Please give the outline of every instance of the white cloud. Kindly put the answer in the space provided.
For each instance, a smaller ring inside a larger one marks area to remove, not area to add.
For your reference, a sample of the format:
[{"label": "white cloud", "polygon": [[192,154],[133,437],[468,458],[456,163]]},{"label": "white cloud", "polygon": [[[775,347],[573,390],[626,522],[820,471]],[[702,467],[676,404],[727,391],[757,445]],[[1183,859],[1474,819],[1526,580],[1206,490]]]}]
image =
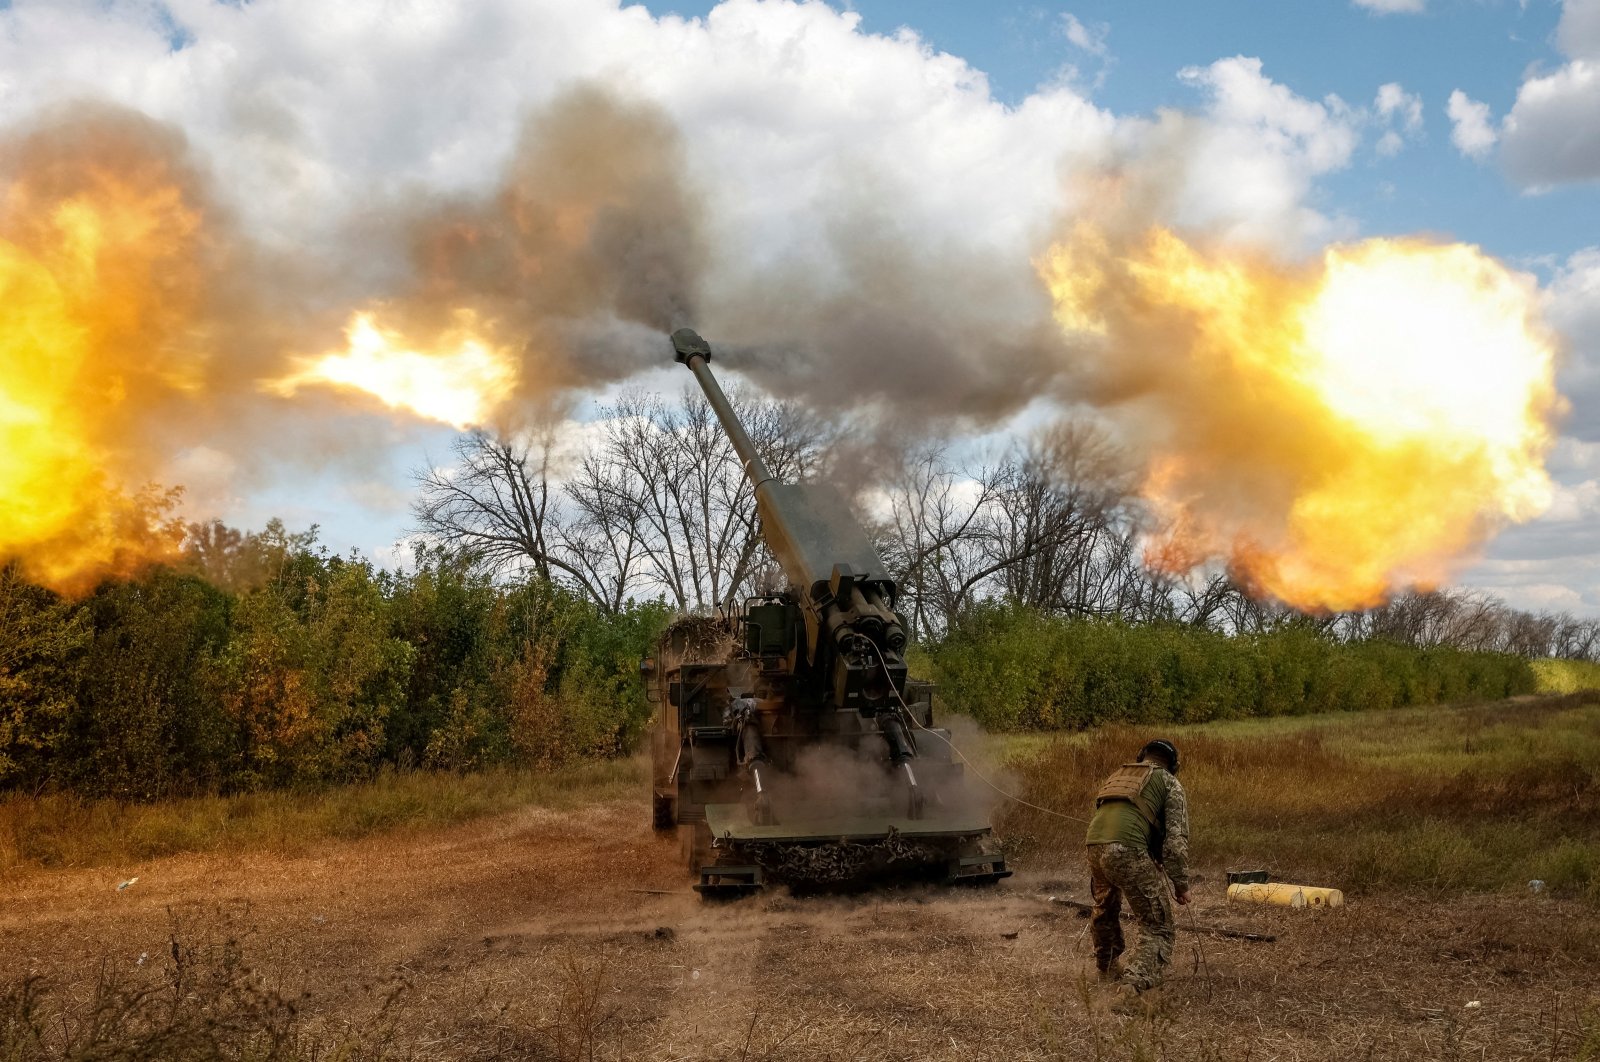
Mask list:
[{"label": "white cloud", "polygon": [[[1573,406],[1566,427],[1567,434],[1592,443],[1600,440],[1600,247],[1592,247],[1572,255],[1556,273],[1549,287],[1549,319],[1566,339],[1567,355],[1560,374],[1560,387]],[[1600,474],[1600,463],[1588,470]]]},{"label": "white cloud", "polygon": [[1355,5],[1375,13],[1383,15],[1392,14],[1415,14],[1423,12],[1426,7],[1426,0],[1352,0]]},{"label": "white cloud", "polygon": [[[1259,60],[1238,56],[1181,72],[1204,95],[1199,115],[1125,119],[1097,107],[1068,85],[1050,85],[1009,108],[993,99],[983,73],[904,30],[888,36],[864,33],[858,16],[814,2],[728,0],[702,19],[661,16],[611,0],[495,0],[441,5],[272,0],[234,6],[207,0],[168,0],[169,20],[148,0],[19,0],[0,14],[0,123],[24,119],[51,101],[83,95],[107,96],[179,125],[219,177],[219,186],[251,226],[282,244],[312,250],[348,237],[341,228],[354,209],[379,209],[395,193],[420,186],[442,193],[482,190],[499,176],[523,115],[577,78],[597,79],[660,104],[683,128],[698,181],[713,204],[721,269],[743,273],[778,258],[825,265],[827,232],[816,221],[826,208],[854,195],[889,203],[903,228],[951,250],[1011,253],[1026,271],[1027,250],[1065,206],[1059,175],[1063,163],[1093,164],[1119,149],[1161,156],[1177,187],[1175,219],[1296,248],[1340,232],[1340,223],[1309,206],[1317,179],[1348,165],[1365,120],[1336,97],[1308,100],[1265,75]],[[1374,108],[1401,139],[1420,127],[1420,101],[1395,83],[1379,88]],[[1060,31],[1086,53],[1105,57],[1107,28],[1066,15]],[[1398,149],[1397,139],[1383,135],[1378,150]],[[187,41],[173,51],[174,29]]]},{"label": "white cloud", "polygon": [[1378,122],[1384,130],[1376,144],[1377,153],[1386,157],[1394,156],[1404,147],[1407,137],[1419,134],[1423,127],[1423,104],[1420,96],[1407,92],[1399,83],[1391,82],[1380,86],[1374,102],[1374,109]]},{"label": "white cloud", "polygon": [[1566,471],[1577,473],[1587,473],[1600,479],[1600,442],[1589,442],[1569,437],[1564,437],[1558,441],[1549,463],[1552,470],[1557,472]]},{"label": "white cloud", "polygon": [[1453,124],[1451,139],[1455,146],[1464,154],[1475,159],[1484,159],[1494,147],[1498,137],[1490,120],[1490,112],[1487,104],[1475,101],[1458,89],[1451,92],[1448,102],[1447,112]]},{"label": "white cloud", "polygon": [[1374,104],[1379,116],[1389,122],[1398,124],[1409,133],[1421,129],[1423,122],[1423,105],[1420,96],[1409,93],[1398,83],[1391,82],[1380,86]]},{"label": "white cloud", "polygon": [[1489,559],[1468,574],[1468,583],[1493,591],[1519,607],[1562,608],[1589,615],[1600,614],[1600,246],[1574,254],[1558,267],[1546,291],[1548,321],[1565,337],[1566,353],[1557,384],[1572,407],[1546,465],[1557,485],[1551,505],[1541,517],[1525,525],[1508,529],[1490,546]]},{"label": "white cloud", "polygon": [[[1265,75],[1260,59],[1238,56],[1182,71],[1181,78],[1199,93],[1197,113],[1127,118],[1097,107],[1069,85],[1050,85],[1009,107],[993,98],[985,74],[906,31],[869,35],[856,15],[818,2],[728,0],[700,19],[660,16],[615,0],[479,0],[470,4],[395,4],[378,0],[259,0],[238,6],[207,0],[168,0],[169,23],[150,0],[20,0],[0,11],[0,125],[28,119],[50,102],[85,95],[111,98],[178,125],[218,177],[218,189],[254,232],[311,254],[342,244],[348,219],[418,188],[439,195],[484,191],[500,177],[525,115],[580,78],[659,105],[682,128],[693,176],[712,212],[710,290],[781,267],[808,279],[840,270],[829,226],[863,203],[862,216],[908,234],[930,260],[949,263],[942,299],[982,304],[998,330],[1032,320],[1031,252],[1073,206],[1062,171],[1125,158],[1158,162],[1172,191],[1163,220],[1218,229],[1236,238],[1300,250],[1348,230],[1313,206],[1318,180],[1349,165],[1370,116],[1334,96],[1309,99]],[[1411,95],[1385,85],[1375,105],[1402,138],[1413,130]],[[1106,32],[1073,19],[1062,32],[1084,52],[1104,56]],[[1010,262],[1003,286],[972,283],[979,261]]]},{"label": "white cloud", "polygon": [[1557,41],[1564,54],[1576,59],[1600,59],[1600,0],[1566,0],[1557,32]]},{"label": "white cloud", "polygon": [[326,4],[321,0],[264,0],[236,7],[199,0],[172,0],[173,19],[193,40],[174,52],[144,3],[22,2],[0,14],[0,120],[21,118],[52,99],[88,94],[110,97],[182,126],[259,229],[296,244],[328,240],[351,209],[417,183],[444,191],[481,189],[498,177],[523,115],[576,79],[594,79],[661,104],[683,129],[700,179],[721,209],[729,261],[788,250],[812,237],[818,203],[866,182],[878,183],[911,223],[1009,245],[1025,237],[1055,206],[1057,162],[1064,156],[1092,157],[1117,123],[1068,87],[1047,88],[1011,109],[992,99],[985,76],[956,57],[934,51],[908,30],[884,37],[860,32],[858,16],[815,3],[729,1],[701,20],[651,16],[644,8],[582,0],[497,0],[459,5]]},{"label": "white cloud", "polygon": [[1539,188],[1562,183],[1600,180],[1600,61],[1577,58],[1548,76],[1531,78],[1520,87],[1517,99],[1504,123],[1502,160],[1510,177],[1526,187]]},{"label": "white cloud", "polygon": [[1093,27],[1087,26],[1069,11],[1061,16],[1062,31],[1072,45],[1095,57],[1105,58],[1109,52],[1107,40],[1109,33],[1109,26],[1102,22]]},{"label": "white cloud", "polygon": [[[21,0],[0,13],[0,124],[24,118],[49,101],[84,95],[109,97],[181,126],[220,178],[219,184],[252,228],[284,245],[314,250],[348,240],[347,218],[411,187],[447,193],[483,190],[502,172],[522,117],[576,79],[592,79],[660,104],[684,131],[697,180],[714,204],[719,263],[740,275],[776,259],[815,262],[828,256],[818,213],[850,196],[889,204],[903,229],[959,249],[1011,254],[1026,270],[1027,250],[1061,214],[1061,165],[1090,165],[1142,137],[1160,137],[1159,122],[1120,118],[1092,104],[1070,85],[1048,85],[1012,107],[994,100],[984,74],[903,29],[889,36],[864,33],[858,15],[815,2],[728,0],[702,19],[661,16],[611,0],[485,0],[471,4],[393,6],[375,1],[263,0],[236,6],[205,0],[168,0],[169,23],[146,0]],[[1211,98],[1163,162],[1180,174],[1182,218],[1297,246],[1333,232],[1333,224],[1304,203],[1316,178],[1348,163],[1358,124],[1340,100],[1308,101],[1262,75],[1260,61],[1239,56],[1182,74]],[[1063,31],[1089,52],[1104,52],[1106,29],[1070,18]],[[174,27],[187,43],[172,51]]]},{"label": "white cloud", "polygon": [[1361,117],[1335,95],[1315,102],[1264,76],[1260,59],[1240,56],[1180,71],[1180,79],[1210,94],[1199,130],[1190,130],[1182,220],[1222,226],[1235,236],[1272,245],[1302,247],[1336,234],[1336,223],[1305,205],[1315,179],[1348,165],[1358,140]]},{"label": "white cloud", "polygon": [[1600,0],[1566,0],[1557,33],[1557,43],[1569,61],[1552,72],[1532,74],[1524,81],[1503,125],[1501,155],[1508,176],[1526,188],[1537,189],[1559,184],[1600,180]]}]

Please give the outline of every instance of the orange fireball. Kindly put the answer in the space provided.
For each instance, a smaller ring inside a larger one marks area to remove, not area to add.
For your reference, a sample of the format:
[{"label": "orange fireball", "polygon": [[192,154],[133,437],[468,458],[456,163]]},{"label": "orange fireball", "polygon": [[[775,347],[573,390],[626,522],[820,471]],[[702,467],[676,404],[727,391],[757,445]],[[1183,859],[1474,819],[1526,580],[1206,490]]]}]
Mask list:
[{"label": "orange fireball", "polygon": [[105,575],[125,573],[177,549],[177,533],[164,517],[169,501],[141,490],[144,478],[129,454],[140,445],[133,407],[154,406],[154,395],[180,394],[196,386],[202,356],[186,343],[182,328],[193,278],[191,248],[202,218],[157,165],[121,174],[97,168],[76,174],[72,189],[39,186],[25,178],[9,184],[0,208],[0,416],[0,562],[18,561],[29,577],[66,592],[80,592]]},{"label": "orange fireball", "polygon": [[1147,562],[1178,573],[1220,559],[1251,589],[1306,609],[1347,609],[1374,605],[1400,587],[1437,585],[1451,577],[1504,524],[1531,519],[1550,503],[1551,485],[1544,467],[1561,401],[1553,385],[1557,345],[1542,321],[1538,286],[1471,246],[1378,238],[1329,248],[1312,264],[1290,265],[1238,248],[1203,251],[1160,228],[1123,247],[1084,224],[1038,262],[1061,324],[1088,358],[1094,384],[1113,390],[1152,443],[1144,491],[1163,531]]},{"label": "orange fireball", "polygon": [[266,391],[288,397],[307,387],[322,387],[371,396],[388,407],[463,429],[484,425],[517,384],[517,359],[485,338],[474,313],[464,310],[457,312],[453,326],[427,345],[412,344],[399,332],[379,326],[372,313],[355,313],[346,329],[347,349],[303,359],[297,371],[262,385]]}]

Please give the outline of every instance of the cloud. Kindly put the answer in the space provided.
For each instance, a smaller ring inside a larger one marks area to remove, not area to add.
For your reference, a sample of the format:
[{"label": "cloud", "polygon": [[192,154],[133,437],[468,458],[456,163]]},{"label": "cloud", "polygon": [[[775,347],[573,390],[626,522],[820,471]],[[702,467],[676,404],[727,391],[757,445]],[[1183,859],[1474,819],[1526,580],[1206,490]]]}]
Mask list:
[{"label": "cloud", "polygon": [[1061,30],[1072,45],[1093,56],[1104,59],[1110,54],[1107,41],[1110,27],[1105,23],[1100,23],[1091,28],[1087,26],[1071,13],[1067,12],[1061,15]]},{"label": "cloud", "polygon": [[1374,105],[1380,117],[1387,121],[1398,124],[1408,132],[1414,132],[1421,128],[1423,121],[1423,105],[1420,97],[1407,92],[1400,84],[1392,82],[1380,86]]},{"label": "cloud", "polygon": [[1198,122],[1166,115],[1168,137],[1183,144],[1180,149],[1162,148],[1184,160],[1181,195],[1171,209],[1179,222],[1223,229],[1232,237],[1287,249],[1302,249],[1340,233],[1339,224],[1306,205],[1316,179],[1347,166],[1359,139],[1360,116],[1333,94],[1320,101],[1308,99],[1264,75],[1261,59],[1239,56],[1180,71],[1180,79],[1209,95]]},{"label": "cloud", "polygon": [[1422,13],[1426,7],[1426,0],[1351,0],[1357,6],[1379,15],[1402,14],[1415,14]]},{"label": "cloud", "polygon": [[[1360,121],[1337,97],[1311,101],[1263,75],[1260,60],[1236,56],[1180,75],[1202,94],[1198,113],[1123,118],[1095,106],[1070,85],[1047,85],[1011,107],[994,99],[984,74],[904,29],[888,36],[863,32],[858,15],[815,2],[729,0],[696,20],[593,0],[501,1],[395,9],[385,3],[264,0],[240,6],[173,0],[163,21],[142,1],[63,3],[22,3],[0,13],[0,120],[23,118],[54,99],[89,94],[111,98],[181,128],[215,175],[215,192],[258,240],[327,266],[342,291],[382,296],[407,289],[422,251],[460,252],[449,233],[494,204],[527,218],[515,191],[524,123],[578,83],[600,85],[619,100],[646,103],[679,132],[658,163],[678,170],[706,211],[697,228],[696,323],[744,351],[758,380],[821,399],[846,389],[856,403],[905,402],[907,372],[929,383],[917,393],[929,409],[958,404],[980,417],[1000,417],[1035,396],[1060,350],[1029,262],[1045,238],[1077,206],[1062,173],[1135,165],[1161,190],[1156,218],[1300,250],[1341,230],[1308,203],[1315,181],[1349,162]],[[647,333],[586,325],[594,353],[643,350]],[[396,222],[431,201],[445,229],[402,241]],[[1104,54],[1106,28],[1068,20],[1062,32],[1087,51]],[[464,266],[488,271],[495,257],[480,240]],[[813,371],[825,353],[838,372],[830,378]],[[595,377],[551,367],[552,378]]]},{"label": "cloud", "polygon": [[1557,44],[1569,61],[1552,72],[1532,74],[1524,81],[1502,128],[1501,159],[1508,176],[1526,188],[1538,189],[1560,184],[1600,181],[1600,0],[1566,0],[1557,32]]},{"label": "cloud", "polygon": [[[865,33],[859,15],[818,2],[727,0],[701,19],[661,15],[614,0],[481,0],[472,4],[396,5],[378,0],[258,0],[244,5],[201,0],[21,0],[0,10],[0,125],[28,122],[62,99],[105,98],[180,130],[215,199],[241,232],[272,251],[318,266],[314,294],[336,329],[347,302],[411,293],[419,280],[447,286],[481,276],[500,317],[517,325],[520,285],[582,273],[586,259],[525,253],[474,230],[474,219],[504,216],[563,236],[580,216],[637,217],[637,204],[690,204],[692,227],[658,227],[644,246],[613,233],[647,279],[674,249],[686,251],[694,295],[621,324],[610,310],[639,287],[599,277],[575,327],[595,355],[622,359],[584,377],[610,379],[661,353],[655,326],[687,306],[703,332],[756,382],[834,408],[841,404],[934,428],[954,416],[966,427],[1000,424],[1030,402],[1060,395],[1066,350],[1033,273],[1032,256],[1085,202],[1084,173],[1130,174],[1153,220],[1294,253],[1351,232],[1348,220],[1318,210],[1317,182],[1349,165],[1373,114],[1333,96],[1313,99],[1266,75],[1260,59],[1239,55],[1181,71],[1196,105],[1143,117],[1111,113],[1068,84],[1048,84],[1013,105],[996,100],[983,73],[909,31]],[[584,136],[562,163],[567,199],[538,198],[518,175],[548,188],[528,116],[550,114],[577,84],[602,86],[633,153],[583,152]],[[1402,139],[1419,129],[1415,96],[1386,84],[1372,108]],[[1064,18],[1061,31],[1075,48],[1107,60],[1107,28]],[[680,190],[634,179],[654,165],[674,171]],[[583,193],[624,200],[589,209]],[[530,328],[529,348],[549,337]]]},{"label": "cloud", "polygon": [[[1600,247],[1592,247],[1573,254],[1557,271],[1549,287],[1549,318],[1568,342],[1567,358],[1561,373],[1561,388],[1572,403],[1573,411],[1565,427],[1568,435],[1590,443],[1600,442]],[[1597,455],[1589,473],[1600,478],[1600,450],[1590,450]]]},{"label": "cloud", "polygon": [[1468,575],[1470,584],[1493,591],[1517,607],[1566,609],[1585,614],[1600,614],[1600,247],[1590,247],[1571,256],[1558,267],[1547,289],[1549,322],[1565,337],[1568,352],[1557,383],[1573,407],[1547,463],[1557,489],[1548,512],[1526,525],[1509,529],[1491,546],[1488,558]]},{"label": "cloud", "polygon": [[1454,145],[1466,156],[1479,160],[1483,159],[1494,149],[1498,136],[1490,120],[1490,112],[1487,104],[1473,100],[1459,89],[1452,91],[1446,110],[1453,124],[1451,138]]},{"label": "cloud", "polygon": [[1600,614],[1600,530],[1600,520],[1541,519],[1505,531],[1494,543],[1487,558],[1466,574],[1464,583],[1493,593],[1515,607],[1531,609],[1562,609],[1589,615]]},{"label": "cloud", "polygon": [[[172,50],[167,29],[140,3],[22,4],[0,13],[0,120],[24,118],[57,97],[108,96],[183,129],[216,175],[215,189],[257,237],[312,261],[335,262],[346,289],[384,294],[404,287],[419,258],[394,221],[432,199],[446,224],[419,242],[457,255],[480,277],[491,277],[495,257],[480,239],[447,242],[487,207],[527,220],[514,169],[523,121],[580,81],[649,106],[678,131],[672,151],[634,159],[621,179],[647,164],[689,183],[715,210],[694,233],[704,252],[693,270],[694,286],[709,293],[694,318],[710,335],[756,347],[781,328],[811,351],[831,342],[861,403],[899,392],[908,365],[917,365],[986,412],[1029,397],[1011,359],[989,355],[1035,345],[1047,310],[1031,276],[1030,254],[1064,207],[1060,161],[1104,158],[1122,123],[1067,86],[1048,86],[1012,108],[992,98],[985,75],[905,30],[886,36],[861,32],[859,16],[818,3],[731,1],[693,21],[595,0],[493,0],[467,5],[322,4],[319,0],[266,0],[238,7],[188,0],[169,5],[186,46]],[[786,374],[790,351],[770,354],[768,381],[824,389],[803,358]],[[638,349],[648,336],[601,327],[590,349]],[[503,269],[498,286],[529,288],[524,275]],[[502,265],[533,268],[527,256],[501,254]],[[596,195],[617,183],[602,164]]]},{"label": "cloud", "polygon": [[1409,93],[1398,83],[1391,82],[1380,86],[1374,102],[1374,109],[1378,122],[1384,129],[1375,148],[1380,155],[1387,157],[1397,154],[1403,147],[1407,138],[1419,134],[1423,127],[1423,105],[1420,96]]},{"label": "cloud", "polygon": [[1595,0],[1566,0],[1557,32],[1557,41],[1564,54],[1577,59],[1600,59],[1600,3]]},{"label": "cloud", "polygon": [[1526,187],[1539,188],[1559,184],[1600,180],[1600,61],[1576,59],[1548,76],[1532,78],[1524,83],[1504,124],[1502,158],[1509,177]]}]

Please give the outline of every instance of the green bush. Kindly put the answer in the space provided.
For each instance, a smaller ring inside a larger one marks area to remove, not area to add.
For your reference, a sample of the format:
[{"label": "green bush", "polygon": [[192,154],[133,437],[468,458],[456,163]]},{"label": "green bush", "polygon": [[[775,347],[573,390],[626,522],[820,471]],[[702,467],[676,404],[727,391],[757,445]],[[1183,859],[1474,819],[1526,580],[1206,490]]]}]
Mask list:
[{"label": "green bush", "polygon": [[81,606],[92,633],[81,658],[76,687],[63,691],[72,701],[66,738],[53,765],[54,778],[88,794],[140,799],[217,786],[227,773],[232,729],[219,707],[212,681],[216,661],[227,642],[232,603],[226,594],[195,576],[157,569],[136,581],[107,583]]},{"label": "green bush", "polygon": [[498,584],[443,554],[421,550],[411,573],[382,572],[360,558],[339,558],[317,548],[313,534],[289,535],[276,521],[262,534],[241,534],[215,524],[195,534],[202,548],[181,570],[155,568],[134,579],[107,582],[85,601],[70,602],[22,580],[14,568],[0,568],[0,789],[58,790],[129,800],[343,782],[371,777],[385,766],[462,770],[500,763],[551,767],[577,758],[619,755],[634,747],[648,715],[637,666],[670,616],[661,603],[630,604],[610,614],[562,587],[535,579]]},{"label": "green bush", "polygon": [[1506,654],[1474,653],[1443,647],[1420,649],[1382,641],[1339,644],[1309,626],[1292,625],[1272,633],[1232,637],[1207,629],[1175,624],[1130,625],[1119,621],[1053,617],[1007,603],[986,603],[971,610],[947,637],[924,652],[948,705],[996,731],[1082,729],[1108,722],[1160,723],[1357,710],[1501,697],[1534,691],[1536,681],[1527,661]]},{"label": "green bush", "polygon": [[73,707],[70,691],[76,684],[76,670],[84,648],[91,638],[87,614],[42,588],[26,583],[14,565],[0,566],[0,786],[35,787],[45,779],[67,736],[67,723]]},{"label": "green bush", "polygon": [[1587,661],[1556,659],[1534,660],[1531,665],[1536,677],[1538,692],[1544,693],[1565,694],[1600,688],[1600,663]]}]

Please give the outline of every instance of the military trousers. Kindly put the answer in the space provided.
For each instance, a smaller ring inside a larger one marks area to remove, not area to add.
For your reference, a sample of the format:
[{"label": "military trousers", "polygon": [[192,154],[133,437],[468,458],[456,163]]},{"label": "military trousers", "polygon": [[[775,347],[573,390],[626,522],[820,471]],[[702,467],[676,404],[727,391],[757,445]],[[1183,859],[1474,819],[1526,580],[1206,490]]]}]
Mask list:
[{"label": "military trousers", "polygon": [[1091,926],[1097,966],[1103,972],[1124,952],[1124,939],[1119,919],[1124,896],[1139,925],[1139,935],[1131,958],[1124,963],[1121,980],[1143,991],[1161,984],[1163,968],[1171,959],[1175,935],[1175,920],[1172,896],[1163,871],[1147,853],[1119,843],[1088,845],[1092,897],[1095,903]]}]

